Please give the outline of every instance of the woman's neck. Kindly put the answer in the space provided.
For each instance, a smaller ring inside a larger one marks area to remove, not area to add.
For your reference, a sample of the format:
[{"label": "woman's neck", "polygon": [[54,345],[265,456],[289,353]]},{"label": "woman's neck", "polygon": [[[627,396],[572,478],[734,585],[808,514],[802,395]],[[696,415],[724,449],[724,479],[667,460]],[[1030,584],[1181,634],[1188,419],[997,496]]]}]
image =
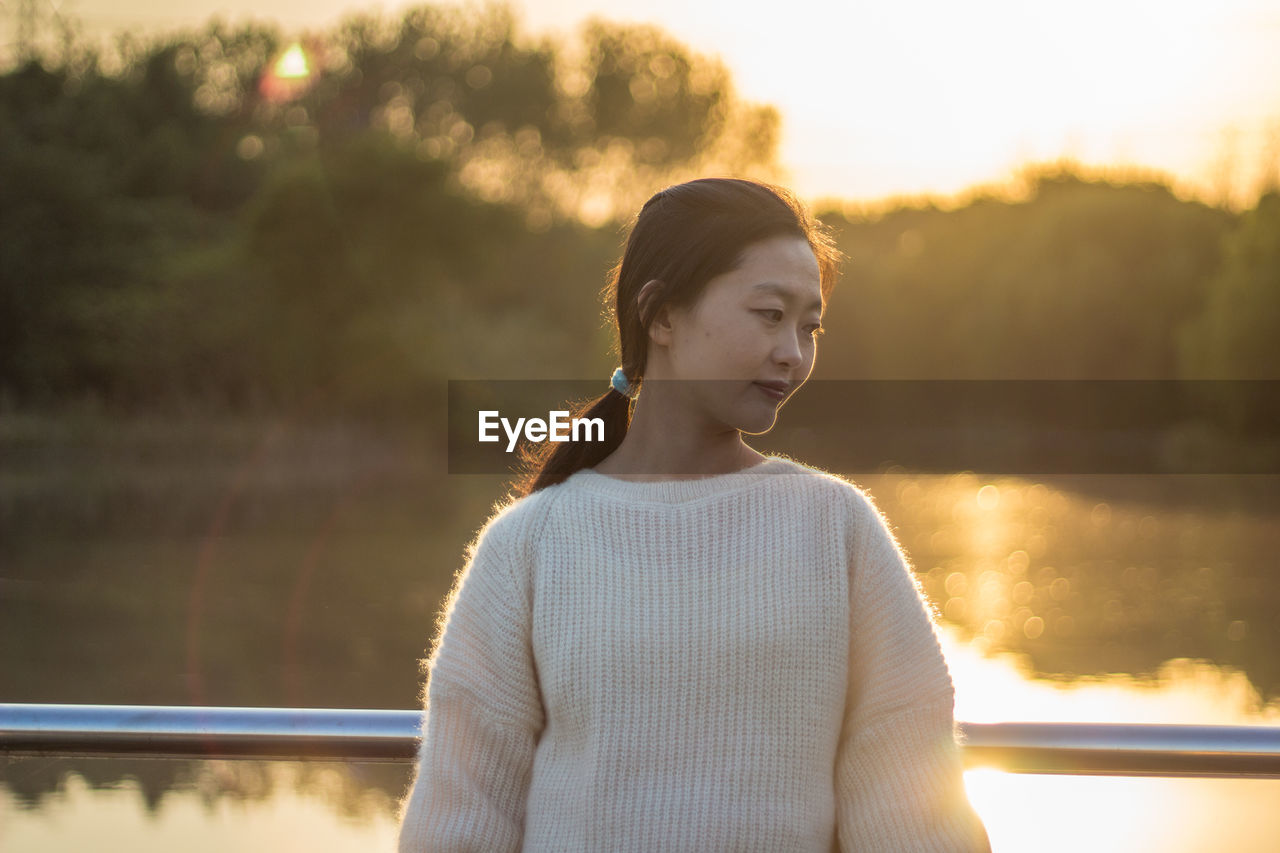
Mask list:
[{"label": "woman's neck", "polygon": [[685,433],[664,433],[637,427],[634,422],[617,449],[593,468],[600,473],[642,480],[666,480],[695,478],[736,472],[761,463],[766,457],[745,444],[739,431],[735,429],[728,434],[702,436]]}]

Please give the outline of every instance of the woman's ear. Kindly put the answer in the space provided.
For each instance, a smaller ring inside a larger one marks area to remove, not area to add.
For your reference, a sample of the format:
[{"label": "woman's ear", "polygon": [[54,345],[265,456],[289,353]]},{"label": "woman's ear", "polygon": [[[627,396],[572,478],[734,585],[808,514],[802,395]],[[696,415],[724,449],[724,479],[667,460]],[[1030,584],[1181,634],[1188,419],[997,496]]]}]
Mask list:
[{"label": "woman's ear", "polygon": [[672,331],[668,306],[660,299],[665,286],[661,280],[653,279],[642,286],[637,297],[637,303],[640,317],[652,342],[664,346],[669,345]]},{"label": "woman's ear", "polygon": [[648,328],[648,335],[651,343],[666,347],[670,345],[672,338],[672,329],[668,307],[664,305]]}]

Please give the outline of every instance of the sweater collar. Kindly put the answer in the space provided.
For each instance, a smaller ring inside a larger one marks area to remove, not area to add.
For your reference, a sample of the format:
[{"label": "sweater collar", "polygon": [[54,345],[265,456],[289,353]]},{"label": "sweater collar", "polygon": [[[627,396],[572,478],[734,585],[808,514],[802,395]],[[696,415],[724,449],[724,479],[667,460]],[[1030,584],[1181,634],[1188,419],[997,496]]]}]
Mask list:
[{"label": "sweater collar", "polygon": [[701,477],[665,480],[631,480],[600,473],[590,468],[579,469],[564,482],[591,492],[627,500],[643,502],[678,503],[694,500],[704,497],[734,491],[773,475],[793,471],[794,463],[784,457],[766,456],[763,461],[738,471]]}]

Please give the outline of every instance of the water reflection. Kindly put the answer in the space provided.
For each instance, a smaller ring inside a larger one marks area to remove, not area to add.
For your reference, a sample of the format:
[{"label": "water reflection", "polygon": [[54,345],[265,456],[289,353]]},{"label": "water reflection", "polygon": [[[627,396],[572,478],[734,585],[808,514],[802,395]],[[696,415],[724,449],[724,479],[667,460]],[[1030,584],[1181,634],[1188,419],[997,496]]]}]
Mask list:
[{"label": "water reflection", "polygon": [[1008,722],[1063,722],[1210,725],[1280,725],[1280,699],[1265,703],[1257,689],[1242,671],[1194,659],[1176,659],[1164,662],[1153,674],[1140,679],[1117,673],[1058,679],[1036,678],[1028,655],[1012,652],[992,653],[981,640],[968,641],[958,636],[954,629],[944,629],[941,640],[956,687],[956,718],[977,723]]},{"label": "water reflection", "polygon": [[[254,429],[217,436],[188,436],[167,452],[150,435],[112,437],[137,452],[94,446],[69,455],[55,441],[0,488],[0,701],[182,704],[191,700],[195,679],[209,704],[408,708],[416,703],[421,655],[465,545],[500,491],[500,477],[447,477],[413,444],[351,432],[284,435],[265,453]],[[1280,725],[1280,577],[1271,570],[1280,546],[1280,477],[1206,476],[1015,478],[891,472],[856,476],[889,517],[940,614],[960,719],[978,722],[1055,721]],[[109,833],[114,846],[136,849],[278,849],[314,839],[317,849],[390,849],[396,801],[408,781],[408,766],[265,763],[21,759],[0,764],[0,848],[28,850],[95,849]],[[1009,775],[975,768],[966,778],[998,850],[1265,850],[1280,833],[1280,782]],[[188,640],[194,625],[201,629],[195,652]]]},{"label": "water reflection", "polygon": [[1280,818],[1274,806],[1280,796],[1280,780],[1192,780],[1086,776],[1017,775],[981,769],[966,772],[966,787],[971,801],[987,826],[994,853],[1015,853],[1032,850],[1042,853],[1128,853],[1158,850],[1167,853],[1198,853],[1211,850],[1229,850],[1235,853],[1270,853],[1280,835]]},{"label": "water reflection", "polygon": [[[1262,853],[1273,850],[1280,833],[1280,779],[1186,779],[1014,774],[979,767],[966,772],[966,785],[971,801],[987,825],[995,853],[1033,849],[1047,853],[1088,850],[1103,853],[1157,849],[1173,853],[1214,850]],[[1029,656],[1011,652],[992,653],[981,636],[971,642],[952,627],[943,631],[943,645],[956,686],[956,717],[973,722],[1023,721],[1235,725],[1280,725],[1280,701],[1265,705],[1243,672],[1201,660],[1179,659],[1164,662],[1152,677],[1141,679],[1115,674],[1053,680],[1033,677]]]},{"label": "water reflection", "polygon": [[1064,487],[1014,478],[985,479],[969,473],[943,477],[891,473],[862,479],[895,524],[930,597],[948,624],[958,627],[984,651],[1024,653],[1032,672],[1069,679],[1084,674],[1126,673],[1140,679],[1155,678],[1165,662],[1184,658],[1208,660],[1247,672],[1263,702],[1280,696],[1280,665],[1272,651],[1280,644],[1280,581],[1269,569],[1280,542],[1277,478],[1193,476],[1127,477],[1075,477]]},{"label": "water reflection", "polygon": [[[138,851],[273,851],[299,849],[331,851],[393,850],[397,825],[393,803],[409,780],[409,766],[241,761],[132,761],[30,758],[12,761],[0,768],[7,785],[0,788],[0,849],[38,852],[111,848]],[[24,779],[53,773],[58,780],[56,788],[33,798],[17,793]],[[149,783],[157,773],[171,777],[161,797]]]}]

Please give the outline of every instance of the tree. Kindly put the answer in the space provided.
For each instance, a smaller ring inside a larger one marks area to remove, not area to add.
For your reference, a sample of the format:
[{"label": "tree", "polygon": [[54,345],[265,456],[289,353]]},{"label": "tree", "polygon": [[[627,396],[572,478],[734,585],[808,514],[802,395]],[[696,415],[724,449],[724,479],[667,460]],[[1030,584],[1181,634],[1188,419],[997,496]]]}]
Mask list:
[{"label": "tree", "polygon": [[[1223,238],[1223,264],[1208,286],[1208,296],[1203,313],[1183,326],[1179,337],[1182,374],[1188,378],[1223,380],[1280,380],[1280,192],[1273,190],[1260,197],[1256,207],[1242,215],[1238,225]],[[1230,424],[1237,429],[1255,428],[1273,431],[1280,416],[1280,407],[1271,395],[1253,396],[1225,384],[1218,388],[1221,404],[1226,407]]]},{"label": "tree", "polygon": [[1203,310],[1206,282],[1218,265],[1218,242],[1231,217],[1220,210],[1177,199],[1166,186],[1150,182],[1113,183],[1058,168],[1042,168],[1029,174],[1030,192],[1022,201],[981,193],[952,211],[932,205],[896,207],[881,215],[844,222],[841,247],[848,256],[847,281],[832,299],[828,356],[834,356],[840,370],[854,376],[910,378],[1172,378],[1177,372],[1176,328]]}]

